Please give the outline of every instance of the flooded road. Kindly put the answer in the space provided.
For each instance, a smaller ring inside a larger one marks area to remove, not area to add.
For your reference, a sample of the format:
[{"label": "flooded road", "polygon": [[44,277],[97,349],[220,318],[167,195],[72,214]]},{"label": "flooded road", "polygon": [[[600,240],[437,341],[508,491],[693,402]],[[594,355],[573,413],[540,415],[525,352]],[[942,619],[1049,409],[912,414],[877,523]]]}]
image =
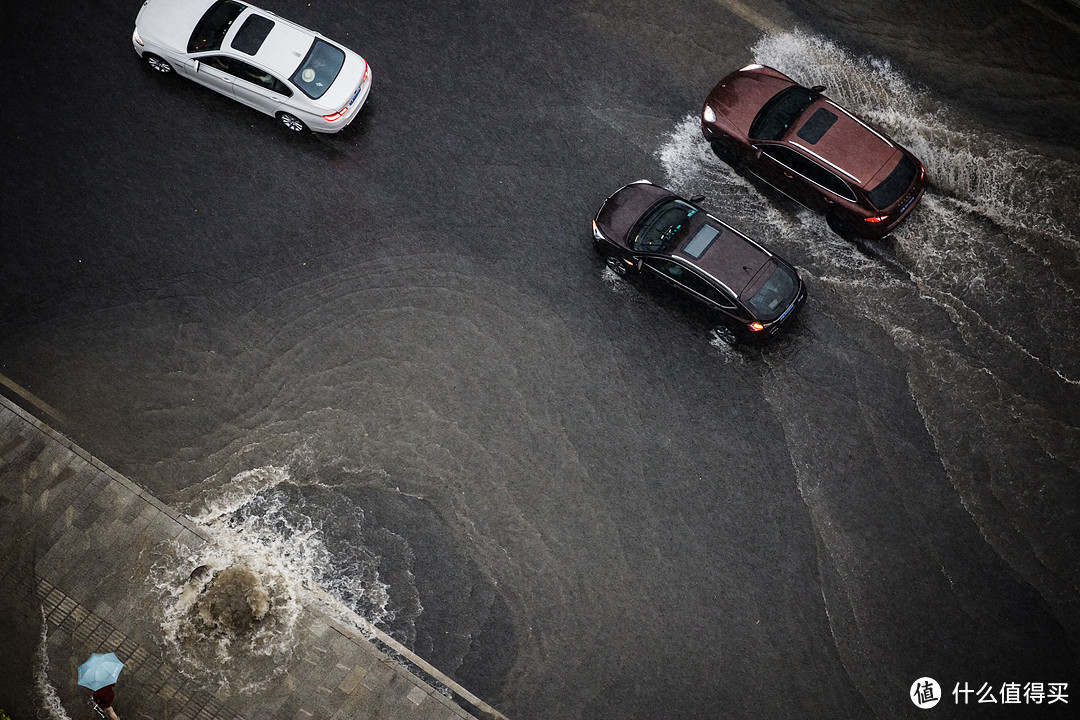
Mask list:
[{"label": "flooded road", "polygon": [[[1004,0],[955,7],[929,2],[745,2],[325,4],[266,2],[262,5],[353,47],[373,64],[374,90],[358,121],[338,137],[290,136],[256,113],[175,77],[161,78],[141,68],[127,40],[137,8],[7,8],[5,73],[27,91],[0,109],[10,136],[3,158],[0,372],[64,414],[62,429],[121,471],[222,534],[224,554],[263,548],[294,583],[317,582],[512,718],[921,717],[908,692],[922,676],[941,683],[945,716],[1059,716],[1061,706],[956,705],[953,687],[1034,683],[1078,685],[1080,474],[1080,32],[1080,14],[1067,2]],[[699,134],[696,112],[718,77],[751,61],[772,65],[878,124],[925,162],[931,189],[895,236],[871,247],[830,235],[823,220],[756,188],[717,160]],[[713,339],[706,320],[606,271],[589,246],[588,221],[610,191],[640,177],[706,198],[705,206],[795,263],[811,297],[791,331],[763,350],[733,349]],[[183,558],[147,583],[184,578],[207,558]],[[64,109],[42,118],[40,89],[64,88]]]}]

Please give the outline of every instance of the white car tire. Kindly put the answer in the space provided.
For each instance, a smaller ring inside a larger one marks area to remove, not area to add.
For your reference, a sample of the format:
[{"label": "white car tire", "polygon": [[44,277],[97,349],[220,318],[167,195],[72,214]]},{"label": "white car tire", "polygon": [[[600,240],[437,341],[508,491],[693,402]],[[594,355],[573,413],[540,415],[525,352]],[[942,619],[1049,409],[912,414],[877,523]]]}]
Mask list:
[{"label": "white car tire", "polygon": [[147,53],[143,56],[145,61],[151,69],[163,74],[167,74],[173,72],[173,68],[168,62],[154,54]]},{"label": "white car tire", "polygon": [[299,119],[289,113],[279,112],[277,115],[278,120],[288,129],[294,132],[301,132],[307,130],[306,125]]}]

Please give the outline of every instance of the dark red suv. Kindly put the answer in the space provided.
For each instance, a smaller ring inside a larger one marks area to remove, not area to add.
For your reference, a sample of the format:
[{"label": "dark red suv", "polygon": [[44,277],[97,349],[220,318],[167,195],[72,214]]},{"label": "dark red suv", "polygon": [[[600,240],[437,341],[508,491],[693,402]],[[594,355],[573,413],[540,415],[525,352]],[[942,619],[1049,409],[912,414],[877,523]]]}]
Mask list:
[{"label": "dark red suv", "polygon": [[877,240],[891,233],[919,202],[926,184],[924,166],[914,155],[823,95],[824,87],[804,88],[779,71],[760,65],[750,65],[726,76],[709,94],[702,111],[701,129],[718,157],[739,170],[750,173],[813,211],[825,214],[830,227],[841,236]]}]

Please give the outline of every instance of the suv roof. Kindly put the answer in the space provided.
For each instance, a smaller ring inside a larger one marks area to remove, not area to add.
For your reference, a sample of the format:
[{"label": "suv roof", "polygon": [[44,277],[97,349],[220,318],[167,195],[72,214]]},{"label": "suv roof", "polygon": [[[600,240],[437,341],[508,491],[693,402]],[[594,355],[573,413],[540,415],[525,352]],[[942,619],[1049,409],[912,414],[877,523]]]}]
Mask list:
[{"label": "suv roof", "polygon": [[783,142],[797,147],[805,153],[813,155],[857,185],[864,187],[888,164],[890,169],[897,161],[898,150],[894,144],[827,98],[821,96],[804,111],[799,121],[792,126],[783,138]]}]

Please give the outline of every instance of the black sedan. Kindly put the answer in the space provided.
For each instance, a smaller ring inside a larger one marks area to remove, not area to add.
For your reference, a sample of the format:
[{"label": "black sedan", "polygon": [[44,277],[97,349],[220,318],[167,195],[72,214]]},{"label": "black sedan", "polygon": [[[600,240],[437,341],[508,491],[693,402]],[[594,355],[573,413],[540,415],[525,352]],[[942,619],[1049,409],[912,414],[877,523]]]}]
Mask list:
[{"label": "black sedan", "polygon": [[806,299],[805,285],[794,267],[762,246],[711,215],[696,204],[699,198],[688,200],[643,179],[623,187],[605,201],[593,221],[594,246],[615,273],[642,273],[657,277],[715,312],[722,324],[717,333],[727,341],[769,341]]}]

